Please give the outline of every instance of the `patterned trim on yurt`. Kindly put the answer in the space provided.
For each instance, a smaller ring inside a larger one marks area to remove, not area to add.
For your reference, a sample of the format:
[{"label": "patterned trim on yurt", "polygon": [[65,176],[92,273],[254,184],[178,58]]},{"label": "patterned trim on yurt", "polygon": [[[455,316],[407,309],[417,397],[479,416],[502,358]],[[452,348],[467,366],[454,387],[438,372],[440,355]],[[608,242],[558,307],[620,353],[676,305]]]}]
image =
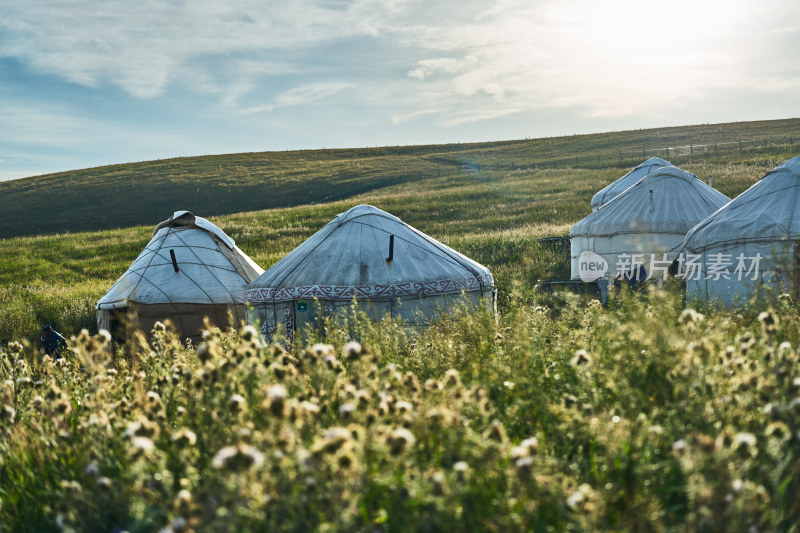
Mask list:
[{"label": "patterned trim on yurt", "polygon": [[395,298],[400,297],[407,298],[459,293],[463,290],[470,291],[493,287],[493,279],[491,274],[485,274],[478,277],[472,277],[424,282],[415,282],[395,284],[382,284],[356,287],[350,286],[323,286],[317,285],[300,287],[280,288],[250,289],[245,292],[245,299],[250,302],[284,302],[302,299],[327,299],[348,300],[354,297],[359,298]]}]

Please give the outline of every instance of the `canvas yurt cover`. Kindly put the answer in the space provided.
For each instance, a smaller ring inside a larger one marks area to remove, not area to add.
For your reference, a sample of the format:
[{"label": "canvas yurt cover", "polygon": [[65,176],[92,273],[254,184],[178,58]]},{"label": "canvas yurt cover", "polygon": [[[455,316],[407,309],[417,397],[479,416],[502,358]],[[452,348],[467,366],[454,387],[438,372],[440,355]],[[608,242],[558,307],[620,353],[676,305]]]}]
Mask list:
[{"label": "canvas yurt cover", "polygon": [[581,255],[586,251],[594,252],[607,263],[606,277],[613,277],[626,270],[626,266],[635,263],[643,264],[648,274],[664,274],[670,262],[674,260],[688,230],[729,201],[727,197],[701,181],[695,175],[673,166],[667,166],[654,171],[608,203],[574,225],[571,231],[571,279],[581,279]]},{"label": "canvas yurt cover", "polygon": [[671,162],[655,157],[649,159],[637,166],[627,174],[618,179],[595,194],[591,201],[591,207],[593,211],[598,209],[635,184],[644,177],[653,172],[661,168],[671,166]]},{"label": "canvas yurt cover", "polygon": [[768,288],[778,294],[786,292],[796,297],[798,293],[797,265],[800,265],[800,252],[797,247],[800,242],[800,156],[790,159],[769,172],[755,184],[711,216],[701,222],[688,232],[682,252],[687,265],[684,270],[687,286],[687,297],[717,301],[727,305],[744,304],[757,293],[759,287]]},{"label": "canvas yurt cover", "polygon": [[156,321],[171,320],[182,337],[198,339],[206,316],[219,326],[227,326],[229,311],[237,321],[244,319],[244,292],[247,284],[262,274],[263,270],[235,245],[234,240],[212,223],[187,211],[177,211],[168,219],[157,226],[151,240],[129,268],[99,301],[97,305],[98,328],[110,331],[119,338],[125,323],[149,333]]},{"label": "canvas yurt cover", "polygon": [[455,302],[467,301],[494,309],[495,295],[492,274],[488,269],[403,222],[398,218],[373,206],[359,205],[339,215],[274,265],[247,287],[246,298],[254,310],[248,322],[258,322],[266,338],[270,339],[280,325],[290,344],[295,332],[307,324],[317,326],[323,318],[340,316],[352,304],[354,297],[372,319],[378,320],[387,315],[405,320],[409,325],[423,325],[440,309],[445,310]]}]

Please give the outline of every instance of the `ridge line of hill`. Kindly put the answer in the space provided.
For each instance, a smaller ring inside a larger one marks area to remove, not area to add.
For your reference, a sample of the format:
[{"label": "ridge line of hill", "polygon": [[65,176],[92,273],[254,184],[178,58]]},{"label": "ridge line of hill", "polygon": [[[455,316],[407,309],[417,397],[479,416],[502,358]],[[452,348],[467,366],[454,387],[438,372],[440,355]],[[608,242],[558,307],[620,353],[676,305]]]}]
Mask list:
[{"label": "ridge line of hill", "polygon": [[448,174],[477,173],[488,170],[631,167],[648,157],[659,156],[675,163],[684,160],[714,160],[723,152],[759,153],[800,143],[800,118],[778,120],[682,126],[518,140],[433,145],[264,152],[186,157],[105,166],[0,182],[0,238],[97,230],[155,224],[176,209],[189,209],[204,217],[341,200],[385,187]]}]

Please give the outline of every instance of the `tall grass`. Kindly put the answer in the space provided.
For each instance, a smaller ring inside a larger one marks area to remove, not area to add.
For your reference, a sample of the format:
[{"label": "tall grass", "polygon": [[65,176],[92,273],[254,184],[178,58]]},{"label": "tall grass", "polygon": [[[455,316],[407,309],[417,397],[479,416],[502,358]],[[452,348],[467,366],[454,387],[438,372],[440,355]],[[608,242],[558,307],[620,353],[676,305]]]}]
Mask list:
[{"label": "tall grass", "polygon": [[[476,311],[444,317],[426,331],[412,335],[398,323],[375,324],[355,314],[345,329],[330,328],[326,341],[288,354],[278,346],[262,346],[254,329],[231,332],[209,331],[197,351],[180,345],[165,328],[157,327],[149,344],[140,338],[132,358],[115,355],[105,337],[80,334],[70,342],[76,354],[61,364],[14,343],[4,350],[2,359],[0,467],[0,520],[9,530],[246,531],[530,531],[545,530],[711,531],[752,530],[789,531],[800,518],[798,499],[800,458],[797,367],[800,330],[797,308],[786,299],[761,316],[684,310],[680,296],[655,292],[621,297],[608,308],[572,297],[518,306],[498,319]],[[306,330],[304,337],[312,343],[321,333]]]}]

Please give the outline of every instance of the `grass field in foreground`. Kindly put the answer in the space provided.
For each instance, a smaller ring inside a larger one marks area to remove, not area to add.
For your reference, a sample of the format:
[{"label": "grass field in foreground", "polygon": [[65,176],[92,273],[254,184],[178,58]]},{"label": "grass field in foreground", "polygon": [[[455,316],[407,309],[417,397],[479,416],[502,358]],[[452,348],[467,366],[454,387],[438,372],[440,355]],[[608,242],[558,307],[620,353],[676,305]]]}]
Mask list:
[{"label": "grass field in foreground", "polygon": [[[0,353],[0,524],[12,531],[386,531],[792,531],[800,519],[800,412],[798,408],[800,325],[797,306],[787,298],[762,315],[685,311],[680,296],[653,292],[620,298],[607,309],[572,298],[546,306],[516,305],[496,320],[487,313],[465,313],[444,318],[412,340],[398,323],[372,323],[355,315],[342,331],[331,326],[324,344],[312,344],[320,338],[307,331],[308,348],[287,355],[279,346],[262,346],[255,328],[227,334],[211,331],[198,351],[186,347],[158,329],[151,344],[139,340],[132,357],[114,356],[103,336],[82,334],[71,342],[76,352],[65,365],[39,359],[16,342]],[[355,334],[362,344],[345,344]]]}]

